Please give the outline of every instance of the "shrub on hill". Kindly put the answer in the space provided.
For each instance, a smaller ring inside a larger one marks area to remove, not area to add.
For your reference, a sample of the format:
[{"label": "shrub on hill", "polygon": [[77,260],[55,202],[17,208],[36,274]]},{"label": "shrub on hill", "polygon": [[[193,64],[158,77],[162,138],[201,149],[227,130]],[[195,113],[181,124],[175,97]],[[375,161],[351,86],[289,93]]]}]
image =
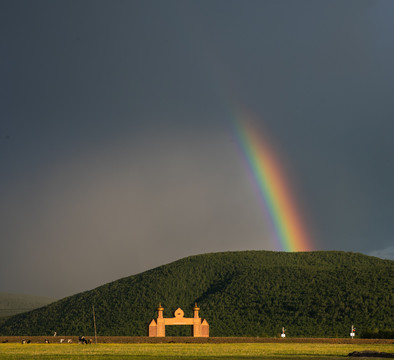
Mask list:
[{"label": "shrub on hill", "polygon": [[379,329],[375,328],[377,329],[367,329],[362,331],[360,337],[360,338],[365,339],[394,339],[394,329]]}]

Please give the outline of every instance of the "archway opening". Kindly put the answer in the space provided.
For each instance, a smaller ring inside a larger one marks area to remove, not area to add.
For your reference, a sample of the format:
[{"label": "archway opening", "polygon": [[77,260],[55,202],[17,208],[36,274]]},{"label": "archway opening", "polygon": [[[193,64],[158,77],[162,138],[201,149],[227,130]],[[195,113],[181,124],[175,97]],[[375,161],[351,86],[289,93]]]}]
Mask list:
[{"label": "archway opening", "polygon": [[193,326],[189,325],[166,325],[165,329],[165,333],[166,337],[173,337],[184,336],[186,337],[193,336]]}]

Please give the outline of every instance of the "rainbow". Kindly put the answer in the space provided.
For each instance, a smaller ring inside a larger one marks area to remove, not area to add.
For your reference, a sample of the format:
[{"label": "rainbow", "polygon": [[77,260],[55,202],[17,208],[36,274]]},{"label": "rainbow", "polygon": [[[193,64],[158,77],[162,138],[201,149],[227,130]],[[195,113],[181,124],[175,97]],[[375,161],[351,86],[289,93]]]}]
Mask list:
[{"label": "rainbow", "polygon": [[276,243],[280,250],[285,251],[308,251],[313,250],[297,209],[279,162],[274,152],[262,135],[252,124],[253,115],[242,109],[236,117],[234,123],[234,127],[237,139],[245,159],[256,183],[264,209],[268,215],[273,231]]}]

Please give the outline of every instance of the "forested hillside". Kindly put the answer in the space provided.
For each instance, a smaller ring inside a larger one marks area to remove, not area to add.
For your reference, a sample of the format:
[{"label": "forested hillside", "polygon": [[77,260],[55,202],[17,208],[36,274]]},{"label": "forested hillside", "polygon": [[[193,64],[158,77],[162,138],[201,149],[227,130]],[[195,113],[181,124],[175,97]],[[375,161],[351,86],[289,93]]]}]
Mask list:
[{"label": "forested hillside", "polygon": [[[179,307],[183,308],[186,317],[191,317],[193,304],[197,302],[200,308],[200,315],[210,323],[210,336],[278,336],[283,325],[287,330],[287,336],[348,337],[352,323],[356,326],[357,332],[369,329],[393,329],[393,285],[394,261],[380,259],[359,254],[340,252],[316,252],[294,253],[259,251],[245,251],[207,254],[189,257],[142,273],[112,282],[92,290],[66,298],[39,309],[12,317],[0,326],[0,335],[48,335],[56,331],[60,335],[93,335],[92,304],[95,308],[98,335],[119,335],[146,336],[149,322],[157,315],[155,310],[160,302],[165,309],[164,316],[171,317],[174,310]],[[184,327],[165,327],[168,335],[186,334]]]},{"label": "forested hillside", "polygon": [[56,300],[55,299],[47,297],[36,296],[32,295],[17,294],[5,293],[0,293],[0,318],[7,317],[23,312],[35,309],[46,305]]}]

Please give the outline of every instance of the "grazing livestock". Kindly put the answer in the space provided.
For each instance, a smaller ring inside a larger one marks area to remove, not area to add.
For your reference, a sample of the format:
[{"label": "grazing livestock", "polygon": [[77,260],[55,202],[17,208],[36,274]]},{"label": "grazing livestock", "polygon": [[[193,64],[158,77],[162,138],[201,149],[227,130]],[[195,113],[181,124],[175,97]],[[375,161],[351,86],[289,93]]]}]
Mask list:
[{"label": "grazing livestock", "polygon": [[62,343],[66,340],[62,338],[61,340],[60,338],[60,343]]},{"label": "grazing livestock", "polygon": [[72,339],[68,339],[67,343],[68,342],[70,345],[72,343]]},{"label": "grazing livestock", "polygon": [[80,336],[78,340],[78,343],[81,344],[88,344],[88,342],[84,336]]}]

